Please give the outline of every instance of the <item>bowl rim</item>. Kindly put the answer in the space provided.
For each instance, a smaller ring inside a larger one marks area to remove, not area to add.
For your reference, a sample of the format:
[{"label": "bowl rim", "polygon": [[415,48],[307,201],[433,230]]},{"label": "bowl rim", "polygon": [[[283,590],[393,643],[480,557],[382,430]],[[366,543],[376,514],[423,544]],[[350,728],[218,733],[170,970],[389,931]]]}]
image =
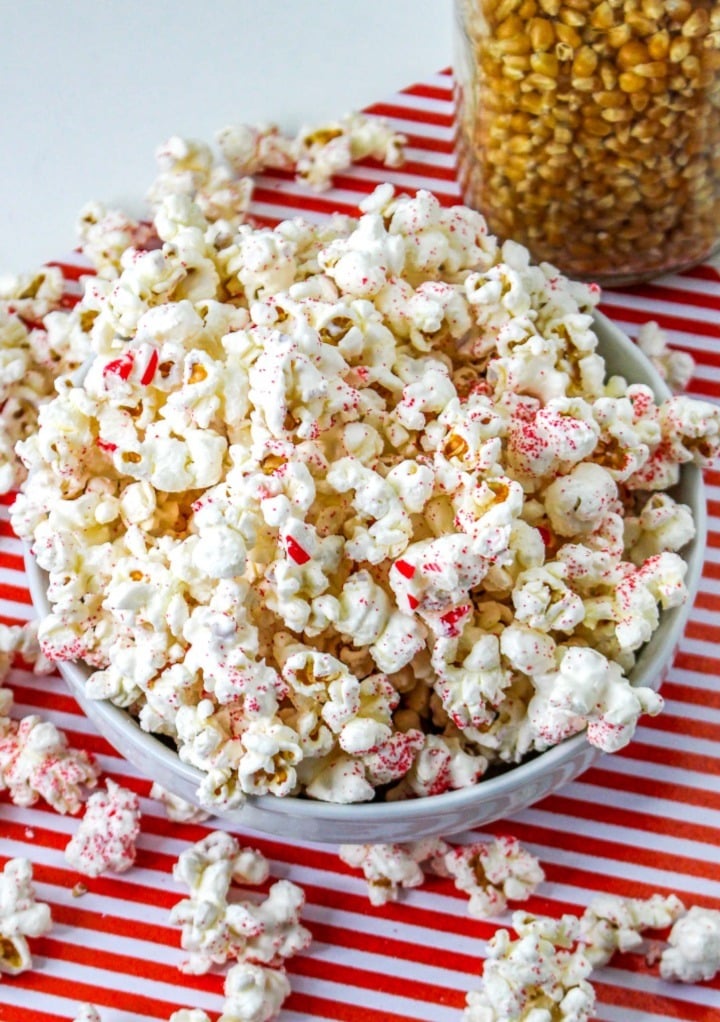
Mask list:
[{"label": "bowl rim", "polygon": [[[245,801],[234,810],[213,807],[225,820],[241,822],[244,805],[249,804],[275,816],[291,816],[324,824],[351,820],[369,825],[418,820],[431,815],[457,814],[459,810],[498,798],[534,780],[538,774],[557,772],[589,750],[584,730],[516,765],[509,764],[498,774],[465,787],[435,795],[388,802],[335,803],[295,796],[247,795]],[[84,712],[113,745],[106,731],[122,735],[124,745],[130,744],[137,757],[128,756],[123,748],[119,753],[142,771],[142,763],[158,762],[183,782],[197,790],[206,773],[185,762],[154,733],[145,731],[130,713],[106,700],[90,699],[84,691],[85,682],[94,670],[81,662],[63,661],[55,664]],[[680,606],[663,612],[661,623],[651,639],[642,649],[629,676],[633,684],[644,684],[642,675],[651,671],[661,649],[671,651],[659,674],[663,675],[670,665],[692,609],[702,573],[707,521],[705,493],[701,470],[693,464],[682,465],[682,477],[692,496],[691,506],[696,532],[688,553],[682,555],[688,566],[685,580],[689,598]],[[604,341],[619,345],[623,355],[636,362],[657,398],[664,401],[672,392],[650,361],[626,334],[603,314],[595,310],[593,317],[600,348]],[[25,564],[32,601],[39,616],[46,616],[51,610],[47,595],[47,573],[37,565],[30,546],[23,542]],[[659,689],[663,676],[650,680]],[[601,756],[601,750],[595,749],[595,757]]]}]

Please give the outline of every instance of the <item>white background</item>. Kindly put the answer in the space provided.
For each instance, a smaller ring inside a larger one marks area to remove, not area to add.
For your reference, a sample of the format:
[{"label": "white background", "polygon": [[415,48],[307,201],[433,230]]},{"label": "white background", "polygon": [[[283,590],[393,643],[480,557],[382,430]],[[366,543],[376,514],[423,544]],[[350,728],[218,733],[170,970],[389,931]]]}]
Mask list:
[{"label": "white background", "polygon": [[64,255],[73,247],[76,212],[90,199],[122,204],[140,214],[142,196],[155,174],[154,148],[172,133],[212,141],[217,130],[230,123],[275,120],[292,133],[304,123],[335,117],[378,100],[452,63],[452,0],[184,0],[0,0],[0,274],[30,270],[46,259]]}]

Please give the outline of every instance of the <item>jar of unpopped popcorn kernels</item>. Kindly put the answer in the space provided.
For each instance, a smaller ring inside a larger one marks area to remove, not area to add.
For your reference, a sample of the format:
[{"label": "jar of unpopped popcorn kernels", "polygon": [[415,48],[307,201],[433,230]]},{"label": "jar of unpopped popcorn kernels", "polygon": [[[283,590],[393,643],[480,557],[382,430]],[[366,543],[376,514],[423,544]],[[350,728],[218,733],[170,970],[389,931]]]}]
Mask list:
[{"label": "jar of unpopped popcorn kernels", "polygon": [[526,244],[535,259],[551,261],[569,274],[610,283],[629,283],[691,265],[710,255],[720,240],[720,0],[457,0],[457,139],[460,175],[465,201],[485,214],[492,233]]}]

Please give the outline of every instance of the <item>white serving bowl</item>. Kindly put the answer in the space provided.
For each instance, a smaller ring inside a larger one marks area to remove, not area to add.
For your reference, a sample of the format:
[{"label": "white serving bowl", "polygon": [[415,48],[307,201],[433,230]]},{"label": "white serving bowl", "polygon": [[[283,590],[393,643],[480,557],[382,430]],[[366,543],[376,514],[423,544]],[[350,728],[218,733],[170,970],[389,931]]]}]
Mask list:
[{"label": "white serving bowl", "polygon": [[[284,838],[333,843],[385,843],[415,840],[423,836],[451,835],[513,814],[553,792],[588,768],[601,752],[588,744],[584,734],[579,734],[524,763],[469,787],[435,796],[390,803],[335,804],[294,797],[278,798],[272,795],[249,797],[243,807],[218,814],[229,829],[254,829]],[[196,802],[196,792],[203,775],[199,770],[182,762],[176,753],[157,737],[142,730],[136,721],[125,711],[108,702],[87,698],[84,684],[92,671],[82,663],[61,662],[57,665],[73,695],[100,733],[140,772],[187,801]],[[660,626],[641,652],[631,676],[634,684],[658,688],[673,658],[696,594],[702,569],[706,534],[705,499],[701,473],[694,465],[685,466],[673,496],[692,508],[698,534],[683,554],[688,563],[687,585],[690,596],[685,604],[662,614]],[[595,314],[599,350],[606,360],[608,375],[620,374],[631,382],[649,384],[658,399],[669,397],[668,387],[640,350],[602,314]],[[28,552],[26,564],[32,600],[41,617],[51,611],[47,598],[47,577]]]}]

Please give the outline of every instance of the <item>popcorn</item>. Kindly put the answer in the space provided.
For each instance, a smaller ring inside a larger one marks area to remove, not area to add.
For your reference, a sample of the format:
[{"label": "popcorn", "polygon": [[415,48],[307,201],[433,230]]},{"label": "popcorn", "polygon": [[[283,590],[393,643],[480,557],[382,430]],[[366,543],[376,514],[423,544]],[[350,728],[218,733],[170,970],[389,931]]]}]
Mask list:
[{"label": "popcorn", "polygon": [[50,931],[52,921],[49,906],[36,900],[32,883],[33,871],[29,861],[21,858],[7,860],[0,877],[0,974],[16,975],[33,967],[27,938],[40,936]]},{"label": "popcorn", "polygon": [[182,854],[173,870],[173,877],[189,886],[190,897],[179,902],[171,911],[171,921],[182,926],[182,947],[191,953],[182,967],[185,972],[196,974],[205,973],[214,965],[234,959],[246,963],[278,966],[287,957],[306,947],[312,936],[299,922],[298,916],[304,902],[304,895],[296,885],[282,879],[272,886],[266,899],[258,904],[248,901],[227,902],[231,882],[262,884],[268,876],[267,864],[261,854],[250,849],[242,849],[236,840],[223,832],[214,832]]},{"label": "popcorn", "polygon": [[353,867],[361,869],[368,883],[368,895],[372,905],[379,906],[398,899],[400,890],[420,886],[424,881],[424,874],[421,865],[428,860],[433,860],[446,853],[447,845],[438,839],[426,839],[404,845],[341,845],[338,853],[342,861]]},{"label": "popcorn", "polygon": [[169,1022],[211,1022],[210,1018],[207,1013],[200,1009],[180,1009],[174,1012],[170,1017]]},{"label": "popcorn", "polygon": [[159,801],[164,805],[168,819],[174,822],[189,823],[200,823],[209,818],[209,814],[191,803],[168,791],[155,781],[150,790],[150,797]]},{"label": "popcorn", "polygon": [[644,711],[654,715],[660,712],[663,704],[662,697],[649,688],[630,686],[620,667],[595,650],[585,647],[570,647],[563,653],[558,670],[533,679],[536,691],[527,708],[528,718],[539,740],[550,745],[586,727],[588,742],[606,751],[615,751],[625,745],[632,738],[639,715]]},{"label": "popcorn", "polygon": [[594,1016],[595,993],[587,979],[593,967],[581,950],[572,949],[576,941],[578,919],[567,914],[558,920],[515,912],[513,916],[513,926],[519,936],[517,940],[512,940],[508,930],[498,930],[488,943],[488,957],[485,961],[481,991],[467,994],[467,1007],[463,1015],[463,1022],[548,1022],[551,1018],[563,1022],[586,1022]]},{"label": "popcorn", "polygon": [[662,929],[669,926],[686,912],[685,906],[675,894],[667,897],[657,894],[647,899],[629,899],[611,895],[600,895],[592,901],[580,919],[579,937],[584,953],[595,969],[607,964],[615,953],[637,950],[643,945],[642,934],[647,929]]},{"label": "popcorn", "polygon": [[639,348],[652,362],[673,393],[679,393],[685,391],[694,372],[695,364],[692,356],[685,352],[671,349],[663,332],[656,322],[652,321],[642,325],[638,331],[636,341]]},{"label": "popcorn", "polygon": [[720,912],[694,905],[688,912],[675,922],[669,936],[669,947],[664,950],[660,962],[660,973],[663,979],[689,983],[711,980],[720,972]]},{"label": "popcorn", "polygon": [[4,733],[0,732],[0,790],[7,789],[13,802],[20,806],[32,806],[41,798],[60,814],[77,814],[84,798],[84,788],[93,788],[98,782],[99,770],[88,753],[68,748],[66,736],[53,725],[34,713],[18,721],[10,721]]},{"label": "popcorn", "polygon": [[269,1022],[278,1016],[283,1003],[290,993],[290,983],[283,969],[269,968],[259,965],[243,962],[235,965],[228,971],[224,985],[225,1001],[222,1014],[217,1022]]},{"label": "popcorn", "polygon": [[132,711],[143,727],[174,741],[181,759],[205,772],[197,797],[206,809],[239,806],[248,794],[300,795],[347,803],[433,794],[475,783],[490,764],[513,763],[582,729],[603,749],[618,748],[630,739],[640,712],[658,712],[660,697],[627,681],[638,650],[659,624],[661,611],[686,598],[680,550],[692,533],[689,514],[660,492],[686,461],[705,462],[719,446],[720,428],[714,407],[681,396],[657,405],[648,387],[607,382],[591,323],[597,290],[567,280],[511,242],[498,246],[478,212],[444,207],[428,191],[401,197],[385,184],[363,201],[359,218],[339,217],[318,227],[295,219],[268,230],[243,223],[250,171],[293,166],[317,185],[349,158],[398,159],[399,140],[379,122],[351,116],[287,143],[275,127],[227,129],[220,139],[230,170],[202,143],[173,138],[160,149],[151,228],[93,206],[83,214],[87,250],[102,266],[73,312],[47,315],[45,340],[14,319],[7,327],[11,387],[25,378],[32,345],[56,345],[69,361],[91,348],[85,368],[39,412],[39,429],[17,445],[28,479],[11,513],[14,526],[48,574],[51,611],[38,631],[42,652],[52,660],[83,659],[95,669],[87,691]]},{"label": "popcorn", "polygon": [[468,911],[471,916],[482,919],[497,915],[504,911],[508,900],[524,902],[544,879],[545,875],[537,859],[524,849],[515,838],[505,835],[491,842],[456,847],[435,858],[432,863],[433,870],[442,875],[454,877],[455,887],[470,894]]},{"label": "popcorn", "polygon": [[85,813],[76,834],[72,837],[65,850],[65,857],[73,868],[86,875],[96,877],[108,871],[118,873],[126,872],[134,863],[136,855],[135,843],[140,829],[139,799],[134,793],[107,779],[105,792],[99,791],[89,797]]}]

